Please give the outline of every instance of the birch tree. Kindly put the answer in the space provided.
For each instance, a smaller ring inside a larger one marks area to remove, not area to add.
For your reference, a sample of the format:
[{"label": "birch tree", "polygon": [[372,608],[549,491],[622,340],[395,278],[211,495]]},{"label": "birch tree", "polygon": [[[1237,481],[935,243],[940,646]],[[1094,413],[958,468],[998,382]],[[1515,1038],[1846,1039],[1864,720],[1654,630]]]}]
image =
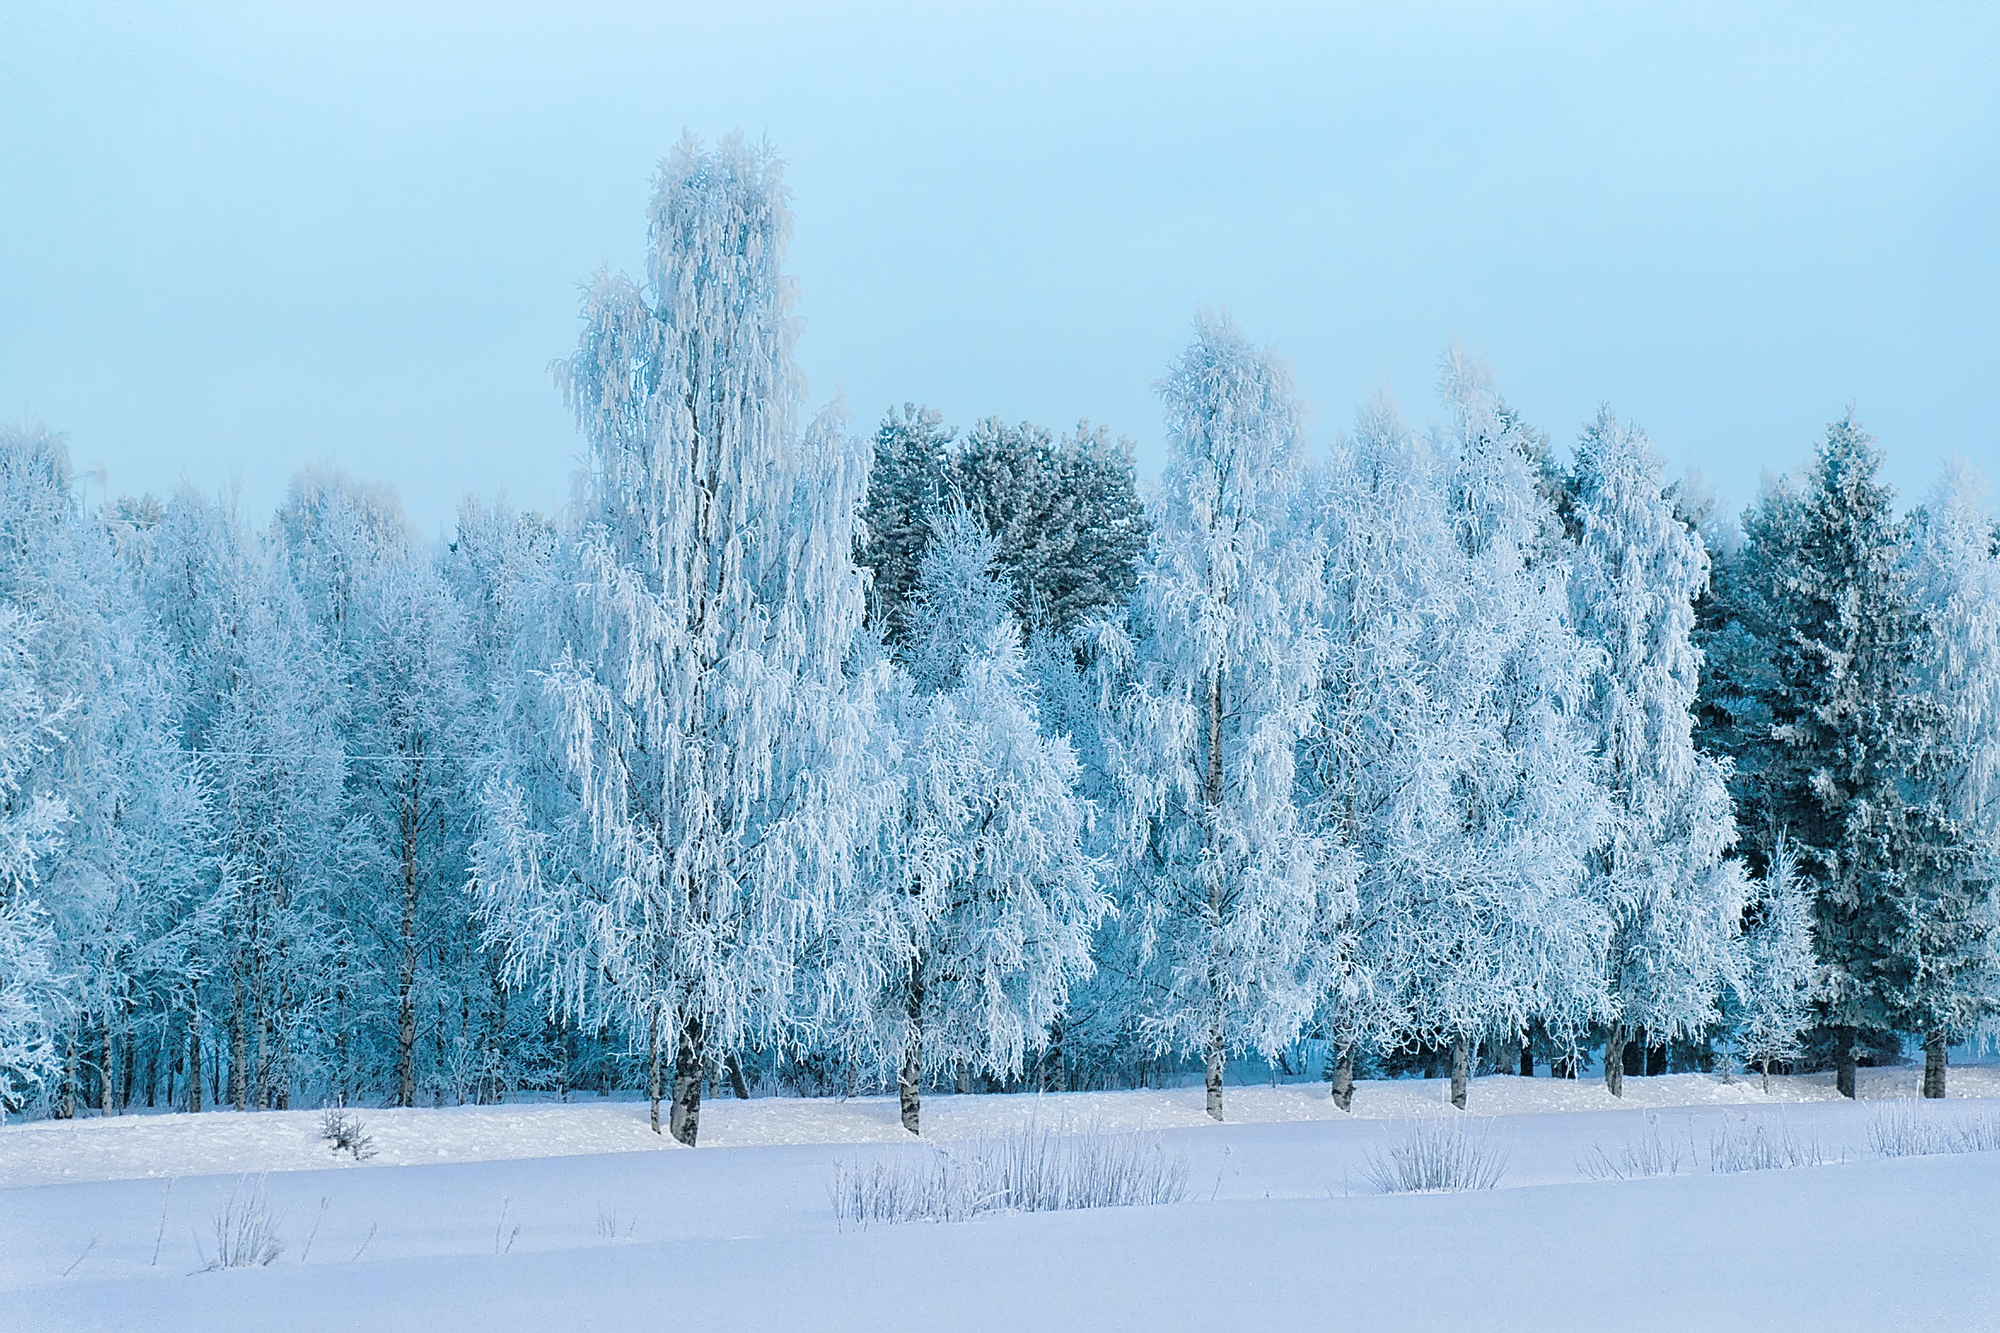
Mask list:
[{"label": "birch tree", "polygon": [[1077,794],[1078,766],[1067,741],[1044,736],[1009,595],[994,571],[997,544],[969,514],[945,517],[926,554],[911,617],[907,692],[900,705],[901,810],[885,827],[887,842],[875,890],[852,922],[864,1011],[875,1015],[882,1047],[895,1054],[903,1125],[919,1133],[922,1086],[942,1073],[974,1071],[1005,1079],[1021,1075],[1028,1056],[1044,1046],[1074,983],[1090,975],[1092,932],[1109,905],[1081,843],[1088,810]]},{"label": "birch tree", "polygon": [[1123,677],[1112,702],[1119,722],[1110,761],[1123,792],[1119,823],[1134,960],[1158,998],[1142,1022],[1158,1049],[1199,1054],[1206,1064],[1206,1111],[1222,1119],[1224,1061],[1232,1050],[1255,1049],[1271,1057],[1288,1045],[1315,1013],[1343,958],[1353,882],[1346,859],[1329,855],[1301,815],[1296,752],[1310,720],[1326,648],[1317,615],[1320,558],[1313,542],[1296,528],[1294,508],[1305,462],[1289,372],[1272,354],[1250,346],[1226,319],[1203,316],[1194,342],[1162,382],[1169,452],[1158,517],[1125,641],[1104,643],[1105,669]]},{"label": "birch tree", "polygon": [[1695,599],[1707,582],[1708,563],[1700,537],[1678,518],[1644,434],[1621,425],[1606,409],[1584,432],[1577,449],[1571,521],[1580,539],[1569,596],[1575,626],[1602,654],[1591,681],[1587,717],[1611,804],[1603,844],[1591,857],[1591,890],[1604,904],[1614,925],[1604,970],[1614,1006],[1602,1062],[1608,1091],[1621,1095],[1624,1045],[1635,1030],[1652,1044],[1700,1035],[1717,1024],[1745,890],[1741,869],[1724,855],[1736,838],[1723,768],[1694,747],[1694,713],[1702,657],[1693,642]]},{"label": "birch tree", "polygon": [[776,156],[731,137],[710,152],[685,139],[661,167],[651,207],[646,283],[601,274],[585,294],[583,337],[558,374],[589,448],[578,548],[580,634],[549,667],[563,765],[575,785],[588,856],[575,880],[554,887],[498,865],[480,878],[493,916],[522,948],[575,977],[602,975],[597,1004],[621,1011],[646,1038],[651,1067],[670,1043],[674,1068],[670,1128],[680,1142],[696,1142],[702,1080],[716,1058],[781,1029],[802,943],[821,928],[850,869],[856,822],[876,812],[861,779],[871,721],[846,672],[862,613],[862,582],[851,561],[866,463],[830,417],[800,436],[791,285],[780,264],[791,221]]}]

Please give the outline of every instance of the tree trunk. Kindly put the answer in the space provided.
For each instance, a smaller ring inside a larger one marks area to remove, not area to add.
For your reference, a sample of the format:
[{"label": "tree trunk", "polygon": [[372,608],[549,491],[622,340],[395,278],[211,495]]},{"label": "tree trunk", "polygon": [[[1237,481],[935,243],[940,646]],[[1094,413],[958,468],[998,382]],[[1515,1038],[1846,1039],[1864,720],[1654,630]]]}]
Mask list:
[{"label": "tree trunk", "polygon": [[1622,1097],[1622,1082],[1624,1071],[1624,1049],[1626,1042],[1626,1034],[1622,1022],[1614,1022],[1611,1026],[1606,1041],[1603,1063],[1605,1084],[1608,1092],[1615,1097]]},{"label": "tree trunk", "polygon": [[923,959],[920,953],[911,963],[907,1011],[910,1027],[899,1077],[899,1091],[901,1122],[904,1128],[913,1135],[919,1135],[924,1004],[925,993]]},{"label": "tree trunk", "polygon": [[397,1051],[398,1107],[415,1106],[414,1054],[417,1037],[415,1008],[417,885],[416,864],[417,842],[416,797],[413,789],[411,796],[411,808],[404,813],[401,875],[402,891],[397,1005]]},{"label": "tree trunk", "polygon": [[1940,1099],[1946,1096],[1948,1052],[1945,1038],[1942,1033],[1931,1034],[1925,1045],[1925,1065],[1922,1088],[1922,1097],[1929,1099]]},{"label": "tree trunk", "polygon": [[231,1102],[239,1112],[247,1109],[248,1091],[247,1076],[248,1054],[248,1040],[244,1014],[245,1004],[245,987],[240,971],[234,991],[234,1003],[230,1025],[231,1056],[232,1064],[229,1077]]},{"label": "tree trunk", "polygon": [[1761,1060],[1762,1082],[1762,1090],[1767,1096],[1770,1091],[1769,1087],[1770,1067],[1771,1062],[1768,1056]]},{"label": "tree trunk", "polygon": [[1519,1068],[1519,1077],[1531,1079],[1534,1077],[1535,1064],[1533,1054],[1531,1034],[1524,1032],[1520,1049]]},{"label": "tree trunk", "polygon": [[1332,1087],[1332,1100],[1342,1111],[1350,1111],[1354,1092],[1354,1054],[1351,1044],[1340,1049]]},{"label": "tree trunk", "polygon": [[700,1017],[691,1016],[683,1020],[679,1036],[670,1115],[670,1132],[677,1141],[691,1147],[696,1146],[705,1054],[704,1028]]},{"label": "tree trunk", "polygon": [[1211,1029],[1206,1056],[1206,1111],[1209,1116],[1220,1123],[1223,1119],[1224,1036],[1219,1020]]},{"label": "tree trunk", "polygon": [[732,1051],[725,1057],[724,1068],[734,1097],[739,1100],[750,1100],[750,1095],[737,1052]]},{"label": "tree trunk", "polygon": [[1858,1036],[1857,1028],[1851,1026],[1842,1026],[1835,1029],[1836,1037],[1836,1088],[1840,1095],[1849,1099],[1857,1099],[1856,1055],[1855,1047]]},{"label": "tree trunk", "polygon": [[652,1009],[649,1019],[649,1081],[650,1127],[657,1136],[661,1133],[660,1113],[662,1060],[659,1033],[659,1011],[657,1005]]},{"label": "tree trunk", "polygon": [[190,1113],[200,1113],[203,1108],[203,1073],[199,1006],[191,1006],[190,1012],[187,1083]]},{"label": "tree trunk", "polygon": [[1472,1050],[1472,1041],[1468,1038],[1461,1036],[1454,1042],[1450,1078],[1451,1104],[1461,1111],[1466,1108]]}]

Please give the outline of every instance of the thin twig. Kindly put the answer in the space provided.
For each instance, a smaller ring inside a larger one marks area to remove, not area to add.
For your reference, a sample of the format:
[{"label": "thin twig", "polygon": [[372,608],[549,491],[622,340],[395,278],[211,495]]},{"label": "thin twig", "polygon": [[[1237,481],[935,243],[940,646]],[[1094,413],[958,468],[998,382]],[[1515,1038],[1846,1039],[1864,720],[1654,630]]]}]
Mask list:
[{"label": "thin twig", "polygon": [[330,1201],[328,1197],[323,1196],[320,1202],[319,1211],[316,1217],[314,1226],[302,1250],[300,1259],[301,1265],[305,1262]]},{"label": "thin twig", "polygon": [[155,1245],[150,1266],[157,1266],[159,1254],[162,1245],[168,1205],[173,1187],[177,1180],[177,1176],[168,1180],[163,1196]]},{"label": "thin twig", "polygon": [[95,1247],[98,1242],[98,1237],[94,1235],[83,1252],[61,1274],[61,1278],[67,1278]]},{"label": "thin twig", "polygon": [[376,1233],[379,1223],[371,1223],[370,1231],[350,1261],[354,1263],[358,1261]]}]

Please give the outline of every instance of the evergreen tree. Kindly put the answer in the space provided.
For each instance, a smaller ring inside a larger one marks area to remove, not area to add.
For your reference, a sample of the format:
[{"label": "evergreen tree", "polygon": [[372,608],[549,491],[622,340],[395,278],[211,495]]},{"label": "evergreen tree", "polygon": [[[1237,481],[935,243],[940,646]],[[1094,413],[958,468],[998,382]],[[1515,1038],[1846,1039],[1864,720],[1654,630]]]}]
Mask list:
[{"label": "evergreen tree", "polygon": [[1008,427],[995,417],[980,421],[960,442],[933,410],[905,405],[900,417],[893,414],[878,429],[857,562],[872,570],[871,621],[893,647],[903,645],[909,634],[908,606],[934,522],[947,507],[971,513],[998,541],[997,563],[1014,590],[1017,613],[1027,630],[1069,636],[1092,617],[1121,608],[1132,593],[1146,541],[1146,520],[1138,495],[1130,444],[1086,423],[1059,440],[1031,422]]},{"label": "evergreen tree", "polygon": [[1903,951],[1901,914],[1915,874],[1935,874],[1953,836],[1940,812],[1926,805],[1912,780],[1923,754],[1933,707],[1918,696],[1920,625],[1911,598],[1906,525],[1893,514],[1893,492],[1878,479],[1880,455],[1851,414],[1830,426],[1811,473],[1796,499],[1776,492],[1752,527],[1773,621],[1772,747],[1764,777],[1763,818],[1796,845],[1800,870],[1815,882],[1813,934],[1822,967],[1815,1012],[1832,1045],[1840,1093],[1854,1097],[1858,1044],[1864,1035],[1886,1035],[1895,1029],[1909,959]]},{"label": "evergreen tree", "polygon": [[955,436],[935,410],[906,403],[900,416],[891,411],[876,432],[866,497],[861,516],[862,534],[856,546],[856,564],[870,571],[869,622],[887,643],[902,644],[908,636],[908,607],[915,590],[932,520],[943,503],[947,452]]}]

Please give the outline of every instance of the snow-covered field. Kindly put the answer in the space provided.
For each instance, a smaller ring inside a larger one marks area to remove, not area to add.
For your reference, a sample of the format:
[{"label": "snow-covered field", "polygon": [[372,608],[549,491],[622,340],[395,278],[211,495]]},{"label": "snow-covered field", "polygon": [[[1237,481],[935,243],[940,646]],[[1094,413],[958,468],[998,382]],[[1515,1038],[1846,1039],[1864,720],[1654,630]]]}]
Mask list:
[{"label": "snow-covered field", "polygon": [[[0,1127],[0,1328],[503,1328],[640,1326],[691,1319],[748,1329],[1191,1328],[1285,1320],[1297,1326],[1396,1329],[2000,1328],[2000,1152],[1886,1157],[1877,1144],[1892,1117],[1968,1126],[2000,1124],[2000,1066],[1955,1068],[1950,1103],[1911,1105],[1916,1070],[1865,1070],[1860,1104],[1835,1099],[1826,1077],[1734,1081],[1691,1075],[1629,1080],[1622,1105],[1592,1082],[1480,1078],[1471,1091],[1478,1128],[1508,1159],[1498,1190],[1476,1193],[1383,1196],[1369,1182],[1369,1164],[1444,1096],[1439,1082],[1361,1083],[1351,1117],[1332,1108],[1323,1084],[1228,1089],[1229,1124],[1207,1122],[1198,1090],[926,1099],[927,1137],[949,1143],[1022,1126],[1148,1131],[1189,1164],[1188,1200],[1161,1207],[986,1216],[967,1223],[839,1228],[827,1192],[835,1162],[927,1153],[901,1133],[892,1099],[714,1101],[703,1108],[703,1148],[688,1152],[650,1134],[642,1102],[361,1112],[378,1153],[364,1164],[328,1154],[312,1112],[133,1117]],[[217,1213],[247,1173],[260,1173],[285,1249],[269,1267],[205,1273]],[[1824,1164],[1728,1174],[1711,1169],[1721,1141],[1745,1142],[1760,1129]],[[1598,1179],[1630,1146],[1673,1165],[1672,1176]]]}]

